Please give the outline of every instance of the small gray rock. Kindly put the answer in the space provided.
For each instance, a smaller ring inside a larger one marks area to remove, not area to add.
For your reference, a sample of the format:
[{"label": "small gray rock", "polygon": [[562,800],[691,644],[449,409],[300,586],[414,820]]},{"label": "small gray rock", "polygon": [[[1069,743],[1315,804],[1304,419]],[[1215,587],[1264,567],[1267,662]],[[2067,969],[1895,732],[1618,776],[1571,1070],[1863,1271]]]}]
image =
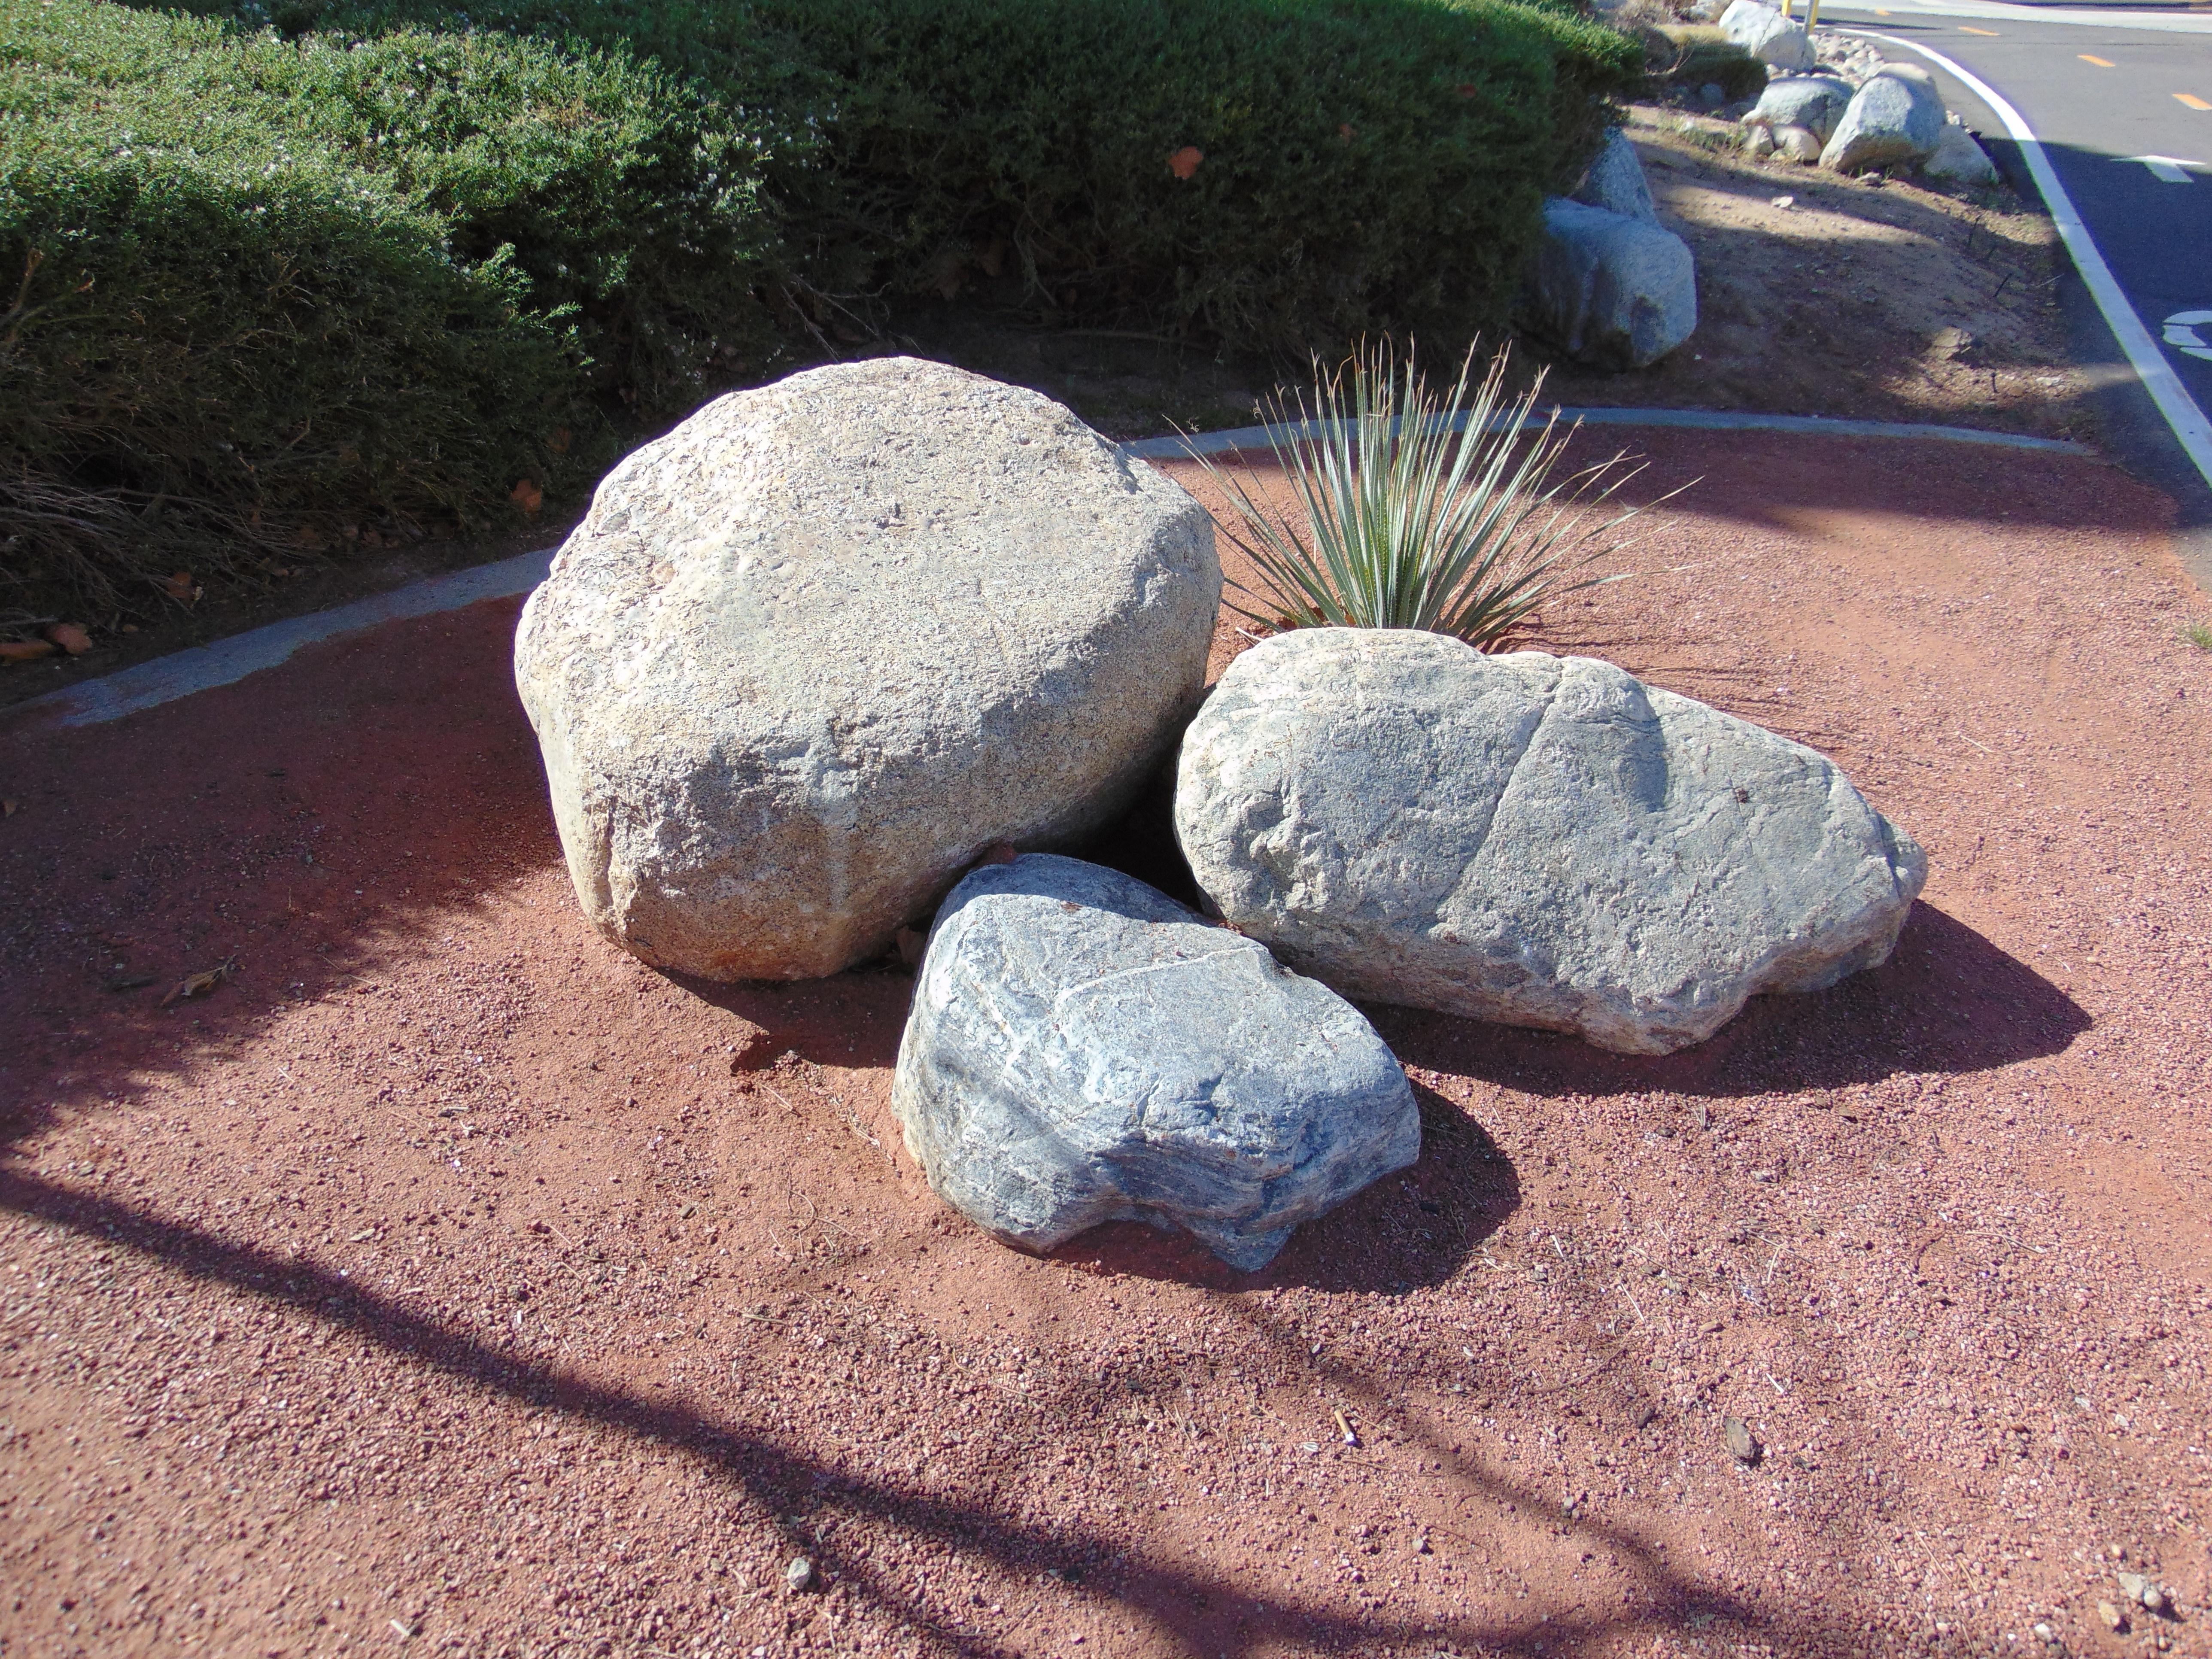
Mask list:
[{"label": "small gray rock", "polygon": [[1544,204],[1544,230],[1522,299],[1524,324],[1585,365],[1616,370],[1646,368],[1688,339],[1697,324],[1696,277],[1693,259],[1683,239],[1652,222],[1559,198]]},{"label": "small gray rock", "polygon": [[1526,653],[1486,657],[1458,641],[1415,630],[1313,629],[1275,635],[1235,659],[1183,738],[1174,817],[1181,846],[1208,902],[1234,927],[1346,994],[1577,1034],[1617,1052],[1662,1054],[1705,1039],[1759,993],[1814,990],[1887,959],[1926,876],[1925,855],[1814,750],[1594,660]]},{"label": "small gray rock", "polygon": [[816,1580],[816,1569],[809,1559],[802,1556],[793,1559],[787,1565],[784,1576],[787,1589],[793,1592],[802,1592],[812,1588]]},{"label": "small gray rock", "polygon": [[1901,162],[1917,162],[1934,154],[1947,124],[1942,97],[1930,76],[1915,65],[1886,64],[1858,88],[1826,143],[1820,163],[1831,170],[1856,173]]},{"label": "small gray rock", "polygon": [[1922,172],[1929,177],[1968,184],[1994,184],[2001,178],[1996,167],[1975,138],[1960,125],[1947,123],[1931,155],[1922,164]]},{"label": "small gray rock", "polygon": [[1825,143],[1852,100],[1853,89],[1836,77],[1810,74],[1778,76],[1770,81],[1754,107],[1742,118],[1746,124],[1777,129],[1790,126],[1804,127]]},{"label": "small gray rock", "polygon": [[1249,1272],[1273,1258],[1292,1229],[1419,1156],[1419,1116],[1402,1069],[1363,1016],[1333,992],[1282,967],[1262,945],[1212,925],[1133,878],[1068,858],[1036,854],[974,871],[951,894],[933,930],[893,1077],[892,1103],[911,1152],[941,1198],[1011,1244],[1042,1253],[1104,1220],[1133,1218],[1187,1230],[1232,1266]]},{"label": "small gray rock", "polygon": [[1759,3],[1758,0],[1735,0],[1720,16],[1718,26],[1724,35],[1756,58],[1785,72],[1809,70],[1816,60],[1810,37],[1802,25],[1784,17],[1778,9]]},{"label": "small gray rock", "polygon": [[1760,1461],[1763,1449],[1746,1422],[1733,1415],[1724,1415],[1723,1424],[1724,1443],[1730,1455],[1746,1466],[1754,1465]]},{"label": "small gray rock", "polygon": [[1610,131],[1607,141],[1571,200],[1655,225],[1658,222],[1647,179],[1635,149],[1620,128]]}]

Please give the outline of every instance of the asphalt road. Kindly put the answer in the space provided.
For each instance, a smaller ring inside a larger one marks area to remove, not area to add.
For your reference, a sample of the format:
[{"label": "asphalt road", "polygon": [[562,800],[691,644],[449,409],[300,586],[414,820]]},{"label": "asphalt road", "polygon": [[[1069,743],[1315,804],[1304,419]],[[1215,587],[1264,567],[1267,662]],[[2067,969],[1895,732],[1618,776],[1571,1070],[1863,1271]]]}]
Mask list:
[{"label": "asphalt road", "polygon": [[[2025,118],[2135,313],[2198,410],[2212,414],[2212,15],[2016,6],[1985,0],[1926,3],[1821,6],[1820,23],[1923,44],[1978,77]],[[2106,423],[2130,465],[2175,495],[2198,532],[2198,579],[2212,585],[2212,485],[2142,386],[2088,291],[2076,278],[2068,304],[2079,357],[2111,371],[2099,376]],[[1949,102],[2026,194],[2036,192],[2029,170],[1996,112],[1954,76],[1931,64]],[[1889,49],[1885,55],[1911,62],[1915,55]]]}]

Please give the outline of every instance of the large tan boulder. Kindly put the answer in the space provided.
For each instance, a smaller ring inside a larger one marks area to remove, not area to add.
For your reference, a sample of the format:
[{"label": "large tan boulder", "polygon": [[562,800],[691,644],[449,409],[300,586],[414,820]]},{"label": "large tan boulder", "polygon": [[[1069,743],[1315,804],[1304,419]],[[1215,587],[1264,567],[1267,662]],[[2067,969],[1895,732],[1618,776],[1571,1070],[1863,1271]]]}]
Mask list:
[{"label": "large tan boulder", "polygon": [[584,912],[611,939],[651,964],[718,980],[821,976],[881,953],[902,924],[925,916],[986,847],[1064,845],[1101,826],[1127,804],[1174,740],[1198,698],[1222,583],[1208,516],[1185,492],[1042,395],[931,362],[896,358],[829,367],[717,400],[611,472],[523,613],[516,644],[516,681],[544,757],[556,819]]}]

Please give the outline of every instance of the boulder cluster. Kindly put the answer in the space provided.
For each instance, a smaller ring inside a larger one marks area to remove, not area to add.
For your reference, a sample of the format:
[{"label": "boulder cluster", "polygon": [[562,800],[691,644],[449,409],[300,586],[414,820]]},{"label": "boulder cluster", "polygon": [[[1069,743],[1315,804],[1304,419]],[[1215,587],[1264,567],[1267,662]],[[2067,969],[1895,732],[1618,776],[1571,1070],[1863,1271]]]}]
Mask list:
[{"label": "boulder cluster", "polygon": [[[1297,630],[1255,645],[1202,695],[1222,580],[1209,517],[1182,489],[1040,395],[934,363],[890,358],[817,370],[717,401],[615,469],[525,609],[516,639],[517,686],[542,746],[556,822],[583,912],[605,936],[651,964],[710,980],[811,978],[883,957],[906,929],[928,927],[891,1094],[910,1151],[944,1199],[1008,1243],[1042,1252],[1112,1218],[1183,1228],[1239,1269],[1264,1265],[1293,1228],[1418,1156],[1420,1122],[1407,1077],[1351,996],[1569,1032],[1620,1052],[1662,1054],[1709,1036],[1758,993],[1812,990],[1887,957],[1926,872],[1921,851],[1816,752],[1597,661],[1528,653],[1488,657],[1455,640],[1410,630]],[[1173,757],[1175,829],[1207,914],[1117,872],[1070,856]]]},{"label": "boulder cluster", "polygon": [[1916,167],[1929,176],[1966,183],[1994,183],[1998,176],[1988,156],[1946,106],[1932,76],[1916,64],[1887,62],[1865,41],[1811,36],[1804,27],[1759,0],[1730,0],[1717,21],[1723,33],[1769,67],[1770,80],[1753,106],[1741,117],[1748,153],[1852,173],[1896,167]]}]

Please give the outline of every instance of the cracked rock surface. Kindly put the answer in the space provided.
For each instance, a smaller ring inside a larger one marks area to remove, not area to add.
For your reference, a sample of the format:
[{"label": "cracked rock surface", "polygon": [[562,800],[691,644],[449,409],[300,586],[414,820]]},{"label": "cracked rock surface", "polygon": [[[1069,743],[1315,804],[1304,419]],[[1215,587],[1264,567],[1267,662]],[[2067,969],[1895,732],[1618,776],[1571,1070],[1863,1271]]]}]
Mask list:
[{"label": "cracked rock surface", "polygon": [[1362,1014],[1332,991],[1281,966],[1264,946],[1209,923],[1146,884],[1112,870],[1056,855],[1032,854],[975,870],[951,892],[934,927],[899,1050],[891,1099],[910,1151],[945,1201],[1010,1243],[1042,1253],[1104,1221],[1132,1218],[1187,1230],[1232,1266],[1249,1272],[1271,1261],[1297,1224],[1321,1215],[1382,1175],[1413,1164],[1419,1151],[1419,1111],[1403,1070]]},{"label": "cracked rock surface", "polygon": [[831,366],[718,399],[616,467],[525,611],[515,642],[515,680],[538,738],[566,860],[585,914],[603,933],[650,964],[718,980],[820,977],[881,953],[993,842],[1048,846],[1087,835],[1121,810],[1149,775],[1200,694],[1221,585],[1210,519],[1184,490],[1040,394],[933,362],[894,357]]},{"label": "cracked rock surface", "polygon": [[1567,1030],[1616,1052],[1663,1054],[1708,1037],[1759,993],[1815,990],[1887,958],[1926,874],[1918,845],[1872,808],[1836,768],[1813,750],[1593,659],[1524,653],[1486,658],[1460,641],[1419,631],[1298,630],[1271,638],[1236,659],[1183,739],[1175,806],[1177,835],[1202,890],[1229,923],[1346,994],[1519,1025]]}]

